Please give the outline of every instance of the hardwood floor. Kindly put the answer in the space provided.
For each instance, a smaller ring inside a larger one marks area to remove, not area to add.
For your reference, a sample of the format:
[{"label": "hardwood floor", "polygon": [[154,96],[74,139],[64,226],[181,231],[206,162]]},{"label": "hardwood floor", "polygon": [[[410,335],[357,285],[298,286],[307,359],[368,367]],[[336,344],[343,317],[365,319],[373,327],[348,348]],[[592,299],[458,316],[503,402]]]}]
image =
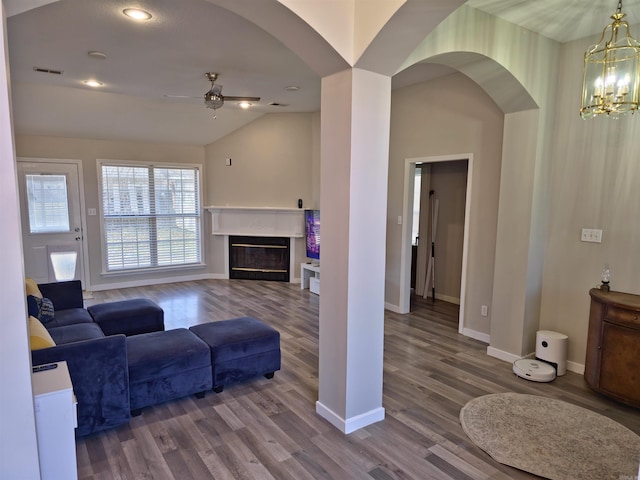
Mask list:
[{"label": "hardwood floor", "polygon": [[615,403],[589,390],[581,376],[570,372],[550,383],[537,384],[513,376],[510,364],[487,356],[485,344],[457,334],[458,306],[439,301],[414,300],[411,315],[385,313],[385,352],[383,405],[387,411],[385,420],[345,436],[314,412],[317,398],[319,297],[294,285],[274,282],[213,280],[96,292],[88,304],[138,297],[151,298],[165,310],[166,329],[241,316],[255,316],[281,331],[282,369],[270,380],[259,377],[252,381],[226,387],[221,394],[208,393],[204,399],[190,397],[145,409],[142,415],[134,418],[126,425],[76,440],[79,479],[338,479],[386,480],[391,479],[533,479],[537,477],[497,463],[471,443],[462,430],[458,418],[461,407],[471,399],[485,394],[511,391],[550,396],[597,411],[640,433],[640,411]]}]

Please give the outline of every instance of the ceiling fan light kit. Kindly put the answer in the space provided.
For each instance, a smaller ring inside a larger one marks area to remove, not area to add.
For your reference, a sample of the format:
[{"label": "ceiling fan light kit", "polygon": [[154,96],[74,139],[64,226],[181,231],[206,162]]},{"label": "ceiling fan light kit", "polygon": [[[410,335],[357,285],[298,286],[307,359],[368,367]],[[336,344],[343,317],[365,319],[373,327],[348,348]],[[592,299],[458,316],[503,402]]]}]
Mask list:
[{"label": "ceiling fan light kit", "polygon": [[224,104],[226,100],[240,102],[240,106],[243,108],[247,108],[253,104],[250,102],[256,102],[260,101],[260,97],[236,96],[223,96],[221,92],[223,87],[215,82],[219,76],[218,73],[208,72],[205,75],[211,83],[211,89],[204,94],[204,102],[206,107],[215,110],[221,108]]},{"label": "ceiling fan light kit", "polygon": [[627,21],[623,20],[625,15],[622,11],[622,0],[619,0],[616,12],[610,18],[614,21],[605,27],[599,42],[587,50],[584,56],[584,71],[582,91],[582,102],[580,110],[581,117],[585,119],[604,114],[608,116],[616,117],[635,112],[640,104],[640,42],[631,37]]}]

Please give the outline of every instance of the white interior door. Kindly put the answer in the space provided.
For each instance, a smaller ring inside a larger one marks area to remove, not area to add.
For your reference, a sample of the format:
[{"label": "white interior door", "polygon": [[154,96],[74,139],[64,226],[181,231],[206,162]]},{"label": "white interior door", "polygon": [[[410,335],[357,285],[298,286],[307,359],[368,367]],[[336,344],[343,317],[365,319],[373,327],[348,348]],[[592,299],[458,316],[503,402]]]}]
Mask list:
[{"label": "white interior door", "polygon": [[84,276],[83,227],[81,209],[81,197],[79,179],[79,168],[77,164],[69,163],[34,162],[18,161],[18,180],[19,186],[24,256],[25,274],[39,283],[73,280],[81,280],[84,287]]}]

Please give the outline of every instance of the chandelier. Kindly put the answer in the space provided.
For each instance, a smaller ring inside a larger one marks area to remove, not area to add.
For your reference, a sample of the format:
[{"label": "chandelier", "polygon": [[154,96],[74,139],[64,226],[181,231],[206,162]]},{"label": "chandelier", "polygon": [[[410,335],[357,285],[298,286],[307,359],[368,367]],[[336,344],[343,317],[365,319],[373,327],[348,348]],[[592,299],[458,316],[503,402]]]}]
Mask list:
[{"label": "chandelier", "polygon": [[616,12],[610,18],[614,21],[605,27],[599,42],[586,51],[584,57],[584,73],[582,91],[582,101],[580,112],[582,118],[588,118],[603,114],[616,117],[638,110],[640,101],[640,42],[632,38],[629,32],[629,24],[622,19],[626,16],[622,11],[622,0],[619,0]]}]

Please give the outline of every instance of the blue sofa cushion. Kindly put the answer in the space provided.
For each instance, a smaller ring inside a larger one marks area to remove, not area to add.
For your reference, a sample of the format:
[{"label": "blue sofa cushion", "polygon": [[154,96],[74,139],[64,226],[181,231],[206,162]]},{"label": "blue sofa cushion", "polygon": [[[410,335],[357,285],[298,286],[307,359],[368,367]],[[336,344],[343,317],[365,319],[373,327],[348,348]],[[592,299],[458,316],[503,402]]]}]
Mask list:
[{"label": "blue sofa cushion", "polygon": [[210,366],[211,364],[209,347],[195,335],[185,328],[176,329],[131,336],[127,337],[126,341],[130,380],[133,383],[175,374],[181,374],[190,370]]},{"label": "blue sofa cushion", "polygon": [[70,281],[68,281],[49,283],[37,284],[43,296],[52,300],[55,310],[60,311],[75,308],[83,308],[84,304],[81,281],[77,280]]},{"label": "blue sofa cushion", "polygon": [[212,363],[223,362],[236,359],[280,349],[280,335],[278,331],[270,326],[252,317],[243,317],[233,319],[206,323],[193,326],[189,329],[211,346]]},{"label": "blue sofa cushion", "polygon": [[58,327],[48,328],[49,333],[57,345],[67,344],[74,342],[99,338],[104,338],[104,334],[98,325],[92,322],[93,323],[82,323],[71,325],[67,325]]},{"label": "blue sofa cushion", "polygon": [[91,316],[84,308],[74,308],[70,309],[56,311],[53,320],[45,325],[47,328],[58,327],[85,323],[94,324],[93,318]]},{"label": "blue sofa cushion", "polygon": [[96,323],[98,323],[105,334],[106,335],[120,334],[131,335],[160,331],[164,330],[164,312],[159,306],[149,299],[142,298],[99,304],[88,307],[88,311]]},{"label": "blue sofa cushion", "polygon": [[209,347],[193,333],[185,328],[144,334],[127,337],[127,346],[130,383],[129,389],[131,410],[135,410],[192,394],[208,391],[212,388],[212,371]]}]

